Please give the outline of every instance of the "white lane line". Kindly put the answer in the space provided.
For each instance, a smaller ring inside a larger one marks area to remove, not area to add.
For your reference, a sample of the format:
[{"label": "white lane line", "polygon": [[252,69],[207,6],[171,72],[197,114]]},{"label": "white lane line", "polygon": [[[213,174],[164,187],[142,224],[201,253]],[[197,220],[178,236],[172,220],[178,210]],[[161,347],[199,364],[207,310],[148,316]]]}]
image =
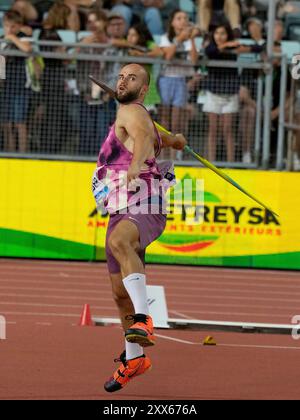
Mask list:
[{"label": "white lane line", "polygon": [[194,345],[198,343],[194,343],[189,341],[179,339],[166,336],[159,334],[155,334],[155,336],[160,338],[172,341],[178,342],[184,344]]},{"label": "white lane line", "polygon": [[[223,301],[228,299],[229,300],[255,301],[268,302],[279,302],[294,303],[298,303],[299,305],[299,299],[291,299],[269,298],[250,297],[240,296],[226,296],[221,294],[215,295],[216,294],[208,295],[203,295],[201,294],[200,298],[202,302],[202,300],[209,299],[215,300],[220,299]],[[195,294],[182,294],[172,293],[167,291],[167,297],[173,297],[188,298],[189,303],[191,298],[195,298],[199,299],[199,296],[195,296]],[[183,301],[181,298],[181,303],[182,305]]]},{"label": "white lane line", "polygon": [[[56,276],[52,276],[57,279],[49,280],[45,280],[39,276],[35,275],[34,277],[38,277],[37,281],[31,279],[31,275],[29,279],[24,279],[23,275],[22,278],[18,279],[14,277],[10,279],[11,278],[0,278],[0,283],[17,283],[24,284],[22,283],[29,284],[27,283],[40,284],[53,284],[60,285],[75,286],[79,286],[81,285],[95,287],[99,286],[102,284],[99,282],[93,282],[93,283],[85,281],[69,281],[61,280]],[[109,283],[106,285],[109,286]]]},{"label": "white lane line", "polygon": [[155,265],[147,264],[148,269],[156,269],[160,271],[170,272],[175,269],[176,270],[190,271],[197,272],[198,270],[204,272],[222,272],[232,274],[238,273],[251,275],[255,276],[259,275],[266,274],[277,276],[281,276],[285,275],[290,276],[295,276],[299,278],[299,272],[294,270],[290,271],[291,270],[274,270],[248,269],[239,269],[235,268],[231,269],[230,268],[222,267],[217,266],[215,267],[195,266],[195,267],[180,265]]},{"label": "white lane line", "polygon": [[[300,276],[299,272],[293,271],[276,271],[262,270],[240,269],[232,269],[216,267],[199,267],[175,266],[151,266],[150,264],[146,267],[155,274],[159,272],[163,274],[171,272],[176,275],[180,270],[184,276],[186,273],[205,276],[207,272],[211,273],[212,272],[222,278],[227,274],[228,274],[230,278],[235,277],[236,273],[242,274],[243,278],[251,276],[255,278],[259,275],[266,275],[271,281],[275,277],[285,277],[291,279],[295,277],[300,280]],[[28,263],[22,264],[18,261],[14,264],[8,264],[0,261],[0,267],[6,267],[15,270],[34,270],[39,269],[47,271],[57,270],[58,271],[62,271],[62,267],[66,267],[67,270],[78,272],[84,270],[97,273],[101,270],[107,272],[107,268],[105,263],[97,265],[97,263],[92,264],[86,263],[76,263],[72,262],[68,263],[45,263],[37,260],[29,261]],[[176,273],[172,272],[176,270]]]},{"label": "white lane line", "polygon": [[254,318],[260,317],[269,318],[282,318],[286,317],[290,320],[293,315],[291,313],[271,314],[270,313],[260,314],[256,312],[249,313],[245,312],[234,312],[230,311],[226,312],[222,311],[208,311],[188,310],[178,308],[179,311],[185,312],[189,314],[193,314],[220,315],[244,316],[248,316]]},{"label": "white lane line", "polygon": [[[255,349],[276,350],[293,350],[300,351],[300,346],[298,347],[284,346],[262,345],[254,345],[226,344],[216,344],[218,345],[213,347],[228,347],[232,348],[251,349]],[[160,334],[156,334],[157,337],[167,340],[190,345],[196,345],[203,346],[201,342],[197,343],[185,340],[178,339],[173,337],[165,336]]]},{"label": "white lane line", "polygon": [[[203,308],[201,307],[232,308],[241,308],[239,307],[246,308],[262,309],[283,310],[293,310],[297,312],[297,309],[299,312],[299,304],[294,306],[295,307],[289,306],[282,306],[274,305],[270,306],[266,305],[261,305],[247,304],[243,302],[239,304],[228,303],[219,303],[205,302],[205,301],[201,299],[200,303],[198,298],[198,302],[194,302],[187,301],[187,305],[190,307],[196,307]],[[168,299],[168,305],[174,307],[182,305],[183,301],[182,300],[177,302],[172,300],[173,299]]]},{"label": "white lane line", "polygon": [[[276,302],[295,303],[299,303],[299,299],[290,299],[272,298],[244,296],[235,296],[215,294],[210,295],[205,295],[201,294],[201,301],[204,301],[206,299],[211,299],[214,301],[220,299],[223,301],[227,299],[231,300],[244,301]],[[55,292],[64,293],[68,293],[71,295],[74,293],[80,293],[81,296],[83,292],[83,289],[77,289],[71,288],[65,289],[37,287],[28,287],[6,286],[1,286],[1,280],[0,283],[0,290],[9,290],[42,291]],[[97,290],[93,289],[88,290],[84,290],[85,294],[89,294],[90,293],[94,295],[98,294],[111,296],[111,289],[109,285],[108,290],[103,290],[103,285],[99,284],[99,288]],[[177,297],[181,298],[180,304],[183,304],[182,298],[188,298],[189,303],[191,298],[195,298],[195,294],[187,294],[175,293],[169,292],[167,287],[167,297]],[[54,284],[56,287],[60,284]],[[81,285],[85,285],[82,282]]]},{"label": "white lane line", "polygon": [[[96,279],[104,276],[108,278],[108,274],[107,271],[101,270],[87,270],[86,272],[78,269],[72,270],[68,273],[62,272],[62,270],[50,270],[42,268],[26,268],[24,269],[30,272],[26,273],[22,268],[15,268],[11,267],[11,271],[7,270],[7,266],[1,268],[0,274],[5,274],[16,275],[16,270],[22,271],[22,277],[29,276],[40,276],[39,271],[43,273],[43,275],[50,277],[55,277],[59,276],[64,277],[85,278],[90,277],[91,279],[95,278]],[[213,274],[213,280],[220,279],[222,284],[228,284],[223,281],[227,279],[231,280],[230,284],[234,285],[240,283],[241,286],[254,285],[263,285],[265,281],[273,284],[275,282],[282,283],[284,277],[284,282],[295,282],[295,286],[291,285],[287,287],[299,287],[300,281],[300,273],[298,278],[287,278],[283,276],[279,278],[269,277],[264,277],[260,280],[258,280],[256,275],[252,277],[246,275],[242,276],[236,276],[223,274]],[[215,283],[219,284],[220,283],[209,279],[206,274],[200,272],[198,273],[188,274],[188,283],[195,283],[200,282]],[[179,271],[172,273],[172,282],[182,282],[186,275],[184,271]],[[150,270],[146,273],[150,277],[165,277],[165,272],[154,272]],[[264,287],[269,287],[269,283]],[[280,285],[275,286],[278,287],[284,287]],[[244,283],[247,282],[253,282],[254,283]],[[50,273],[45,274],[45,271]]]},{"label": "white lane line", "polygon": [[[285,284],[287,280],[277,280],[281,284],[274,284],[274,280],[271,278],[269,283],[265,283],[266,278],[260,281],[256,279],[247,279],[247,281],[239,279],[232,278],[232,276],[220,276],[219,275],[220,280],[216,280],[218,276],[214,276],[212,280],[196,276],[196,278],[184,280],[184,273],[174,273],[171,280],[161,280],[163,279],[156,280],[156,276],[152,274],[148,274],[148,280],[155,282],[159,281],[164,283],[167,285],[181,284],[185,282],[189,285],[191,284],[202,285],[214,285],[218,287],[223,286],[221,287],[235,286],[248,288],[260,288],[285,290],[287,289],[300,290],[300,279],[295,285]],[[34,272],[22,273],[22,279],[29,277],[30,278],[38,277],[42,282],[41,278],[70,279],[69,283],[75,284],[76,280],[81,279],[88,280],[94,282],[89,284],[97,284],[105,278],[105,282],[109,283],[108,275],[99,273],[96,275],[91,275],[91,273],[83,274],[76,273],[70,274],[61,272],[53,273],[39,273],[37,269]],[[13,276],[15,281],[22,281],[15,279],[16,275],[15,271],[1,270],[0,273],[0,280],[5,277]],[[225,281],[226,279],[230,279],[230,281]]]},{"label": "white lane line", "polygon": [[77,314],[73,314],[55,313],[32,312],[14,311],[5,311],[4,315],[13,315],[32,316],[39,316],[60,317],[73,318],[77,318],[80,316]]},{"label": "white lane line", "polygon": [[230,344],[219,344],[219,346],[224,347],[243,348],[259,349],[274,350],[295,350],[300,351],[300,345],[299,347],[283,346],[263,345],[250,345]]},{"label": "white lane line", "polygon": [[82,296],[83,295],[77,296],[69,296],[55,295],[35,294],[31,294],[9,293],[0,293],[0,297],[3,296],[1,297],[28,298],[49,299],[71,300],[90,301],[98,301],[96,302],[105,301],[112,302],[113,298],[112,297],[108,298],[99,297],[101,298]]},{"label": "white lane line", "polygon": [[88,294],[92,294],[93,296],[101,294],[110,294],[111,296],[111,291],[103,291],[100,286],[100,288],[96,290],[94,289],[84,290],[84,288],[80,289],[75,289],[71,288],[65,289],[66,288],[61,289],[57,288],[32,287],[27,287],[7,286],[0,286],[0,290],[15,290],[36,291],[42,291],[57,292],[64,293],[62,292],[68,293],[71,295],[74,293],[78,293],[82,295],[82,293]]},{"label": "white lane line", "polygon": [[[170,285],[175,283],[184,284],[201,284],[205,285],[205,284],[221,286],[227,286],[252,287],[265,288],[286,289],[300,289],[300,281],[294,281],[295,284],[286,284],[284,279],[277,282],[281,284],[273,284],[276,283],[272,280],[266,284],[265,279],[260,280],[254,279],[247,279],[247,281],[239,279],[235,279],[230,276],[229,277],[223,276],[218,280],[218,277],[215,276],[211,279],[206,278],[198,277],[194,279],[185,279],[183,274],[172,275],[170,279],[164,280],[162,280],[160,276],[160,281],[164,281],[165,283]],[[150,274],[147,278],[151,281],[155,281],[156,276]]]},{"label": "white lane line", "polygon": [[177,316],[181,317],[185,319],[193,319],[189,316],[188,316],[181,312],[179,312],[175,310],[170,310],[168,311],[176,315]]},{"label": "white lane line", "polygon": [[[270,285],[269,290],[264,291],[262,290],[252,291],[248,289],[247,290],[235,289],[223,288],[226,290],[223,290],[225,296],[230,293],[239,293],[248,295],[251,294],[251,295],[255,294],[262,295],[268,295],[281,296],[283,295],[300,296],[300,292],[296,292],[290,291],[292,292],[278,291],[271,291],[272,287]],[[218,288],[197,287],[183,286],[174,286],[173,284],[169,286],[171,286],[172,290],[182,290],[186,291],[187,289],[192,291],[192,290],[201,292],[202,291],[210,291],[212,292],[218,290]],[[223,285],[219,285],[220,288]]]},{"label": "white lane line", "polygon": [[[244,290],[235,288],[231,289],[219,284],[218,286],[223,288],[224,297],[228,297],[228,294],[233,293],[239,293],[248,295],[265,295],[280,296],[284,295],[289,296],[300,296],[300,292],[295,292],[294,289],[289,292],[283,291],[271,291],[272,287],[270,285],[269,290],[249,290],[249,288]],[[165,287],[169,287],[173,290],[185,290],[204,292],[214,292],[219,289],[218,287],[214,288],[204,287],[198,286],[200,287],[181,286],[177,286],[173,284],[165,285]],[[0,283],[17,283],[26,284],[30,283],[37,284],[53,284],[53,281],[40,279],[38,280],[26,280],[18,279],[12,278],[14,279],[0,279]],[[104,287],[110,287],[109,283],[105,283],[104,285],[100,283],[79,282],[73,281],[68,282],[64,281],[55,284],[71,286],[87,286],[103,288]]]},{"label": "white lane line", "polygon": [[53,324],[52,323],[44,322],[37,322],[34,324],[41,326],[52,326]]},{"label": "white lane line", "polygon": [[[80,309],[83,307],[83,303],[80,305],[59,304],[50,304],[42,303],[22,302],[6,302],[0,301],[1,305],[6,306],[10,305],[17,306],[39,307],[53,308]],[[111,310],[116,308],[112,306],[97,306],[93,305],[92,308],[94,310]]]}]

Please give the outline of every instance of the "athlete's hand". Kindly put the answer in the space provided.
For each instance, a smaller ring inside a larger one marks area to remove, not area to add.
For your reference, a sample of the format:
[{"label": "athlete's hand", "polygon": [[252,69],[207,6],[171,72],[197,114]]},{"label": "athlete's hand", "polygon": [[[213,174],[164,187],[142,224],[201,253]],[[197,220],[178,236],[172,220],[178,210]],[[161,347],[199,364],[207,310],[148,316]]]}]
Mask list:
[{"label": "athlete's hand", "polygon": [[127,180],[129,188],[131,185],[132,187],[138,183],[138,179],[141,172],[141,169],[139,165],[134,163],[132,163],[129,168],[127,174]]},{"label": "athlete's hand", "polygon": [[172,148],[176,150],[183,150],[186,145],[187,145],[187,141],[183,134],[176,134],[175,137],[174,141],[172,145]]}]

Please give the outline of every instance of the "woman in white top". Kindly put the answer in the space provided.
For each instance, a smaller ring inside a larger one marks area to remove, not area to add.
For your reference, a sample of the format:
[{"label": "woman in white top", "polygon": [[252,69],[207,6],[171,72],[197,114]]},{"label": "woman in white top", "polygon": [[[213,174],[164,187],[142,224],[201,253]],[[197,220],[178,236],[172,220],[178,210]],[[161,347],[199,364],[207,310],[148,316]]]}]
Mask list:
[{"label": "woman in white top", "polygon": [[[161,120],[163,125],[170,128],[173,132],[185,132],[188,119],[184,113],[188,98],[187,77],[193,77],[194,73],[194,67],[171,64],[163,68],[159,82],[159,88],[162,102],[161,111]],[[175,10],[171,15],[167,34],[163,35],[161,39],[160,46],[166,60],[180,59],[196,64],[198,59],[198,53],[195,42],[195,38],[198,33],[198,29],[191,25],[187,14],[180,10]]]}]

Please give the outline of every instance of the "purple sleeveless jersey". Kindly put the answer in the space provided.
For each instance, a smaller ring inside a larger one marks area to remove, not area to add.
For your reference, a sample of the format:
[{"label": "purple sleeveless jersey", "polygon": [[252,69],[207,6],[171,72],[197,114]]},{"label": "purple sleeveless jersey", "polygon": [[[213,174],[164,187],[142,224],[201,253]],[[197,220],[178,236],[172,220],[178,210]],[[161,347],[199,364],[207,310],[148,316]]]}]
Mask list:
[{"label": "purple sleeveless jersey", "polygon": [[[126,175],[132,160],[133,155],[116,136],[114,124],[111,128],[108,135],[101,148],[93,181],[93,191],[97,202],[102,201],[104,207],[111,215],[135,205],[137,200],[142,201],[147,200],[149,197],[162,196],[161,190],[164,183],[164,168],[166,164],[162,165],[158,165],[156,159],[160,154],[162,147],[162,140],[154,124],[158,145],[155,157],[145,161],[145,169],[141,170],[138,194],[135,187],[132,191],[127,188],[127,180]],[[170,171],[170,165],[167,165],[167,171]],[[168,179],[168,187],[171,185]],[[142,106],[141,104],[136,104]]]}]

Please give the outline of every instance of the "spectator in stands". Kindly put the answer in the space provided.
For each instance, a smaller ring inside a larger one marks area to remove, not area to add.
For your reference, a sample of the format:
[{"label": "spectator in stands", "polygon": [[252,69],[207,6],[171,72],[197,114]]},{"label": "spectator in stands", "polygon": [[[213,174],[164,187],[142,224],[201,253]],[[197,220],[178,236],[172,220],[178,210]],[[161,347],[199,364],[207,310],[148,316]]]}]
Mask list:
[{"label": "spectator in stands", "polygon": [[94,8],[90,10],[87,15],[87,20],[86,31],[91,32],[92,40],[91,38],[86,38],[85,42],[90,43],[91,39],[92,43],[98,41],[98,43],[108,42],[107,41],[106,30],[108,21],[106,13],[103,10]]},{"label": "spectator in stands", "polygon": [[[101,78],[100,72],[101,70],[101,64],[99,60],[93,61],[79,60],[77,63],[77,83],[80,95],[79,142],[79,155],[96,155],[100,147],[101,142],[105,137],[108,121],[105,120],[108,113],[110,100],[97,85],[90,83],[88,76],[91,74],[95,77]],[[107,44],[108,42],[106,31],[108,21],[106,13],[100,9],[92,9],[87,16],[87,29],[92,33],[81,40],[81,44]],[[103,54],[104,48],[96,47],[80,48],[79,52],[83,54]]]},{"label": "spectator in stands", "polygon": [[[116,56],[123,57],[126,53],[127,42],[126,38],[127,34],[126,22],[123,16],[114,12],[111,12],[108,17],[107,32],[109,46],[104,52],[105,55],[110,56]],[[117,63],[110,62],[112,63],[103,63],[102,74],[103,72],[102,78],[107,84],[111,86],[115,86],[121,65]]]},{"label": "spectator in stands", "polygon": [[[251,17],[255,17],[259,18],[264,21],[267,21],[268,9],[271,0],[245,0],[241,2],[242,6],[242,14],[247,18]],[[277,18],[284,18],[286,14],[295,13],[299,13],[300,11],[299,5],[296,2],[284,0],[277,0]]]},{"label": "spectator in stands", "polygon": [[[129,53],[131,56],[140,57],[150,57],[154,58],[158,57],[162,57],[163,54],[161,49],[156,45],[150,32],[144,24],[136,24],[130,28],[128,33],[127,40],[129,49],[130,47]],[[149,110],[153,109],[161,103],[159,94],[157,88],[157,81],[153,69],[153,65],[148,65],[144,67],[146,67],[151,77],[151,80],[148,93],[145,99],[144,104]]]},{"label": "spectator in stands", "polygon": [[57,1],[62,3],[69,7],[70,11],[70,14],[68,20],[68,29],[72,30],[76,32],[77,32],[84,29],[86,25],[86,17],[85,13],[82,13],[79,8],[80,4],[81,3],[77,0],[57,0]]},{"label": "spectator in stands", "polygon": [[[248,164],[252,163],[252,152],[254,141],[254,132],[253,127],[255,127],[256,111],[256,103],[259,71],[251,69],[244,69],[242,75],[242,85],[240,91],[240,122],[241,138],[243,139],[242,152],[243,154],[242,159],[243,163]],[[250,18],[246,23],[246,27],[250,37],[254,41],[257,48],[251,47],[258,54],[264,52],[266,42],[263,36],[263,24],[258,18]]]},{"label": "spectator in stands", "polygon": [[163,24],[161,15],[160,10],[164,5],[164,0],[116,0],[112,2],[114,5],[112,11],[116,13],[122,14],[126,21],[128,27],[132,24],[133,15],[136,15],[144,21],[152,35],[162,35],[164,32],[163,28]]},{"label": "spectator in stands", "polygon": [[238,0],[198,0],[198,20],[200,27],[201,31],[205,34],[209,32],[210,28],[214,27],[222,23],[223,24],[225,23],[224,18],[228,21],[236,37],[239,37],[241,34],[241,13],[240,6]]},{"label": "spectator in stands", "polygon": [[[28,112],[29,100],[29,91],[25,88],[26,82],[25,61],[25,57],[7,57],[6,66],[6,80],[4,83],[4,87],[0,94],[0,120],[3,125],[4,135],[4,147],[7,152],[15,152],[18,150],[22,153],[27,152],[27,130],[26,121]],[[4,28],[4,38],[1,43],[1,49],[18,50],[29,54],[32,50],[32,46],[29,39],[21,31],[24,21],[21,15],[17,12],[11,10],[6,13],[3,20]],[[16,131],[18,139],[14,136]]]},{"label": "spectator in stands", "polygon": [[[281,62],[280,58],[273,59],[273,69],[272,110],[271,117],[272,121],[271,132],[271,165],[275,165],[277,150],[278,131],[280,108],[280,97],[281,75]],[[284,34],[284,26],[282,21],[276,20],[274,28],[274,52],[279,54],[282,52],[281,47],[281,42],[283,38]],[[291,92],[291,77],[289,72],[288,74],[287,94],[286,99],[286,112],[288,111],[291,99],[290,90]]]},{"label": "spectator in stands", "polygon": [[[218,126],[220,121],[227,152],[227,160],[232,163],[235,159],[235,143],[233,129],[233,116],[239,112],[239,94],[241,83],[237,68],[225,68],[221,67],[210,67],[207,83],[207,100],[203,109],[209,116],[208,156],[210,161],[215,161],[217,144]],[[220,25],[215,28],[211,35],[211,43],[205,48],[205,53],[209,59],[216,60],[223,60],[236,61],[238,54],[250,51],[250,47],[247,48],[240,45],[240,43],[234,39],[234,35],[230,26],[226,25]]]},{"label": "spectator in stands", "polygon": [[[66,97],[65,90],[66,68],[64,60],[53,58],[44,58],[45,66],[41,79],[41,101],[43,114],[41,126],[41,152],[48,153],[56,153],[60,152],[66,140],[68,131]],[[63,42],[58,31],[70,29],[71,21],[71,11],[69,7],[61,2],[57,2],[49,11],[48,15],[43,25],[43,29],[40,35],[40,41],[54,41]],[[40,46],[41,51],[57,53],[66,53],[66,48],[62,46]]]},{"label": "spectator in stands", "polygon": [[12,10],[18,11],[23,18],[24,22],[24,24],[22,28],[21,27],[22,32],[29,36],[31,36],[33,31],[31,30],[38,27],[39,27],[38,20],[38,13],[33,4],[28,0],[16,0],[12,6]]},{"label": "spectator in stands", "polygon": [[249,18],[247,22],[246,21],[246,26],[247,32],[252,40],[254,40],[257,45],[263,45],[267,42],[266,41],[264,37],[264,26],[262,21],[257,18],[253,17],[254,18]]},{"label": "spectator in stands", "polygon": [[[300,130],[296,129],[293,133],[294,138],[293,143],[294,141],[293,148],[293,167],[294,171],[300,171]],[[294,106],[294,119],[293,123],[297,126],[300,127],[300,90],[299,85],[300,87],[299,81],[294,83],[296,83],[295,89],[296,87],[296,100]]]},{"label": "spectator in stands", "polygon": [[[186,132],[188,119],[185,115],[188,98],[187,78],[194,76],[195,72],[193,66],[185,67],[178,65],[171,64],[164,67],[159,80],[159,88],[162,102],[161,111],[161,118],[162,122],[165,127],[170,127],[173,132]],[[179,10],[175,10],[170,17],[167,34],[163,35],[161,39],[160,46],[166,60],[181,59],[196,65],[198,58],[198,53],[195,42],[198,31],[193,25],[190,25],[188,17],[186,13]]]}]

